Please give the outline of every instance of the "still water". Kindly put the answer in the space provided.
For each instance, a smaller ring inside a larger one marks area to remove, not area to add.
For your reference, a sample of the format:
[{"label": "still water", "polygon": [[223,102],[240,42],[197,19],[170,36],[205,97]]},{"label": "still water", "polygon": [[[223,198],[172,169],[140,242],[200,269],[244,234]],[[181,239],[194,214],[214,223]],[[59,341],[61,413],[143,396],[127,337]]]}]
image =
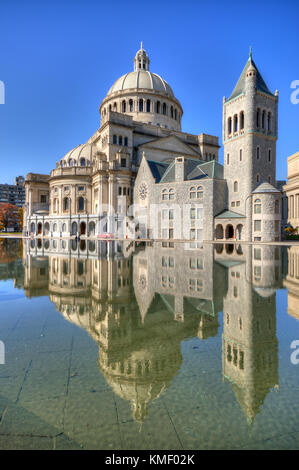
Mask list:
[{"label": "still water", "polygon": [[137,246],[129,242],[107,242],[56,240],[0,240],[0,341],[5,353],[0,365],[0,449],[31,449],[299,449],[299,341],[295,350],[290,347],[299,337],[299,247],[280,248],[273,246],[204,245],[157,243]]}]

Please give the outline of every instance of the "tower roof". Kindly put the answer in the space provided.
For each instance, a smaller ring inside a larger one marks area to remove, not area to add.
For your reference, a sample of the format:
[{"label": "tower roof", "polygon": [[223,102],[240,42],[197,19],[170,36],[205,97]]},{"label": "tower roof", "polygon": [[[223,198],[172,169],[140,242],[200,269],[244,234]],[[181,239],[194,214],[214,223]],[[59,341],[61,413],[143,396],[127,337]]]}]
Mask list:
[{"label": "tower roof", "polygon": [[275,96],[270,91],[267,86],[258,69],[255,63],[252,58],[252,52],[250,48],[250,52],[249,57],[246,64],[232,93],[228,100],[230,100],[245,92],[245,83],[247,72],[250,67],[254,67],[256,70],[256,89],[272,96]]}]

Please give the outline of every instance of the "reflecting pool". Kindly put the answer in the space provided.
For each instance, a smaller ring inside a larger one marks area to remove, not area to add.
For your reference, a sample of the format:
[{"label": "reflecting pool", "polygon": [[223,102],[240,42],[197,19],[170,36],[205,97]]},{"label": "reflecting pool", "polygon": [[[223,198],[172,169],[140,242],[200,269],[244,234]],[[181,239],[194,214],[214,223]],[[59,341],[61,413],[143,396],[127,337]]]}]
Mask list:
[{"label": "reflecting pool", "polygon": [[1,239],[0,247],[0,448],[27,449],[299,449],[299,246],[285,247],[270,246],[195,244],[169,242],[145,244],[131,242],[43,239],[22,241]]}]

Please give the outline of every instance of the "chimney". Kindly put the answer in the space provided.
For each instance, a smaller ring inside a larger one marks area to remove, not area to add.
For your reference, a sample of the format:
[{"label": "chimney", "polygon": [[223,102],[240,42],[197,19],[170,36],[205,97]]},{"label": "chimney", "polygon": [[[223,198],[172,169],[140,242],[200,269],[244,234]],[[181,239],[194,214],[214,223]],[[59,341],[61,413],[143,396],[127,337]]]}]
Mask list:
[{"label": "chimney", "polygon": [[186,178],[186,169],[185,158],[183,157],[177,157],[175,160],[175,181],[178,181],[183,182]]}]

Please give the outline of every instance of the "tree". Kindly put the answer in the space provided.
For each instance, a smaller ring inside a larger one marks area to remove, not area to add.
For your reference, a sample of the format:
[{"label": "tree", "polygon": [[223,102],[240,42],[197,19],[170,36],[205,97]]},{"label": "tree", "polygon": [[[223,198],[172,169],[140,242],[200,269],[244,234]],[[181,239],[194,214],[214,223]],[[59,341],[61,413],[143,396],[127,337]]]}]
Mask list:
[{"label": "tree", "polygon": [[1,203],[0,206],[0,225],[7,231],[8,228],[14,228],[18,226],[19,224],[19,220],[18,207],[12,204],[8,203]]}]

